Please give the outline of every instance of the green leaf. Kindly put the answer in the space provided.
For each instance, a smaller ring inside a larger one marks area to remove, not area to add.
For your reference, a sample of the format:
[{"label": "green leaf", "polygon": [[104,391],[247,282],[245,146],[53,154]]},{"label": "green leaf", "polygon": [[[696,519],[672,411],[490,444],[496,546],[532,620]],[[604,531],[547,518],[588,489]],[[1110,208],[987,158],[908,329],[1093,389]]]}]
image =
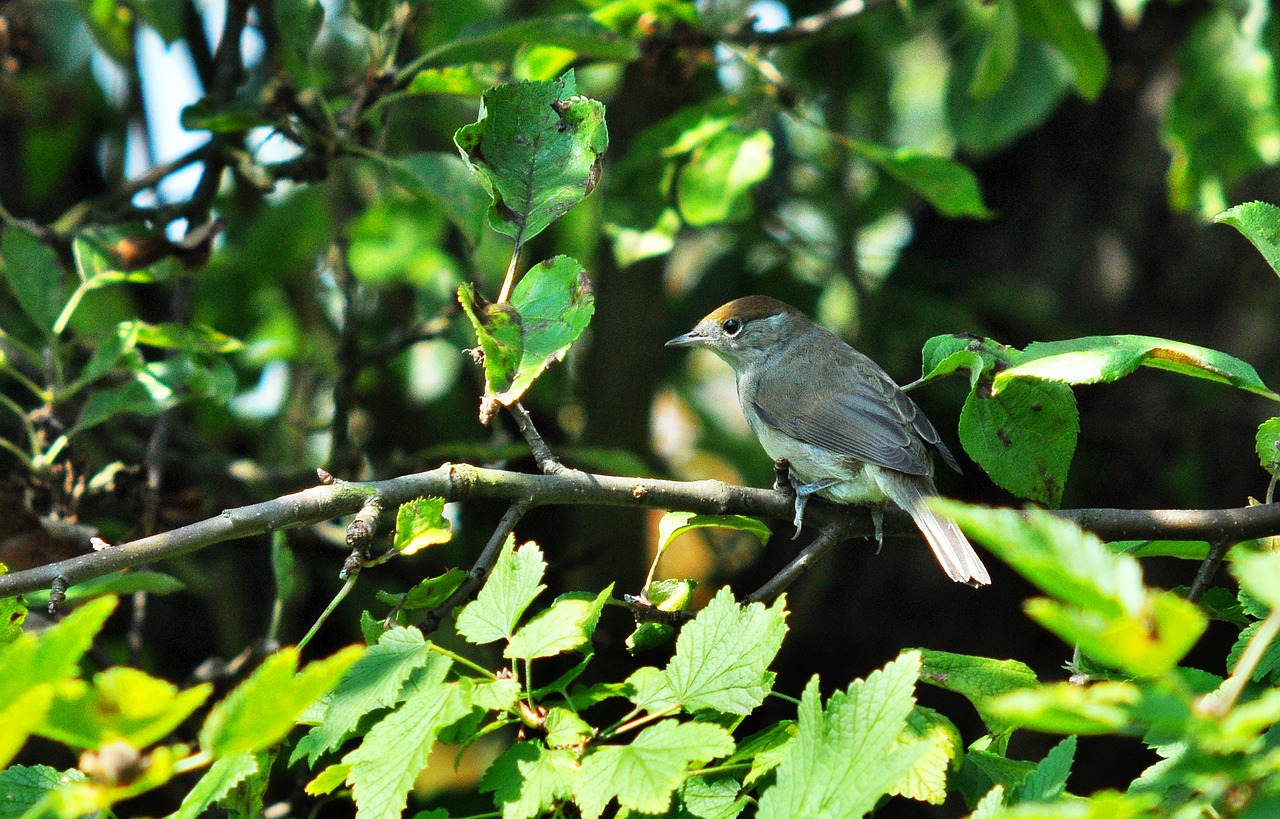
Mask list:
[{"label": "green leaf", "polygon": [[958,430],[963,448],[999,486],[1018,496],[1054,507],[1059,506],[1077,441],[1079,425],[1075,396],[1069,387],[1055,383],[1021,379],[1008,382],[1001,391],[984,396],[980,390],[971,391],[962,409]]},{"label": "green leaf", "polygon": [[1058,743],[1010,795],[1008,803],[1012,805],[1024,802],[1050,802],[1056,800],[1064,793],[1067,779],[1071,771],[1077,744],[1075,736],[1068,736]]},{"label": "green leaf", "polygon": [[36,326],[47,333],[52,329],[68,299],[70,294],[64,279],[64,273],[53,250],[24,231],[10,228],[5,230],[0,241],[0,266],[21,308]]},{"label": "green leaf", "polygon": [[379,158],[397,184],[413,195],[434,205],[454,223],[468,244],[473,247],[478,243],[486,220],[489,198],[482,189],[476,186],[473,172],[462,158],[454,154],[427,152],[392,160]]},{"label": "green leaf", "polygon": [[1086,28],[1073,4],[1059,0],[1014,0],[1019,17],[1028,30],[1051,46],[1065,57],[1074,70],[1074,83],[1080,95],[1090,101],[1096,100],[1105,85],[1108,72],[1107,54],[1097,36]]},{"label": "green leaf", "polygon": [[514,288],[510,303],[518,311],[521,336],[521,357],[509,387],[498,392],[496,399],[504,405],[510,405],[519,399],[535,380],[552,362],[561,360],[589,323],[594,312],[594,295],[586,272],[576,260],[565,256],[558,256],[540,263],[529,270]]},{"label": "green leaf", "polygon": [[777,772],[777,783],[764,793],[760,801],[759,819],[802,816],[859,817],[870,811],[880,799],[906,777],[930,745],[924,741],[905,746],[898,745],[914,703],[913,688],[920,671],[920,654],[908,651],[864,680],[855,680],[846,691],[833,694],[824,710],[821,704],[817,677],[812,678],[801,697],[797,738],[787,746]]},{"label": "green leaf", "polygon": [[1003,695],[990,702],[991,711],[1007,723],[1049,733],[1091,735],[1121,733],[1129,725],[1141,696],[1139,689],[1131,683],[1103,681],[1086,686],[1064,683],[1016,690]]},{"label": "green leaf", "polygon": [[[42,725],[44,718],[51,706],[55,691],[55,684],[46,682],[33,685],[0,703],[0,768],[7,765],[17,755],[31,735]],[[3,814],[4,803],[0,800],[0,818]],[[0,789],[0,795],[8,792]]]},{"label": "green leaf", "polygon": [[1249,240],[1262,255],[1274,271],[1280,274],[1280,207],[1265,202],[1256,201],[1238,205],[1214,215],[1210,221],[1219,224],[1227,224],[1234,227]]},{"label": "green leaf", "polygon": [[258,759],[253,753],[239,753],[215,761],[184,797],[178,810],[168,819],[196,819],[215,803],[227,796],[242,781],[259,772]]},{"label": "green leaf", "polygon": [[94,392],[89,396],[73,429],[74,433],[80,433],[106,422],[119,415],[134,413],[145,415],[155,415],[177,404],[178,398],[173,388],[147,371],[134,372],[132,379],[119,386]]},{"label": "green leaf", "polygon": [[361,819],[399,819],[407,803],[407,796],[415,780],[426,764],[428,756],[441,730],[471,713],[472,704],[460,685],[432,679],[411,682],[407,698],[397,709],[376,724],[365,736],[360,746],[343,757],[342,762],[351,768],[346,780],[351,786]]},{"label": "green leaf", "polygon": [[514,238],[518,249],[589,194],[599,179],[601,161],[608,144],[603,103],[578,96],[572,71],[558,80],[505,84],[491,89],[484,94],[479,121],[457,130],[455,142],[494,200],[488,216],[492,228]]},{"label": "green leaf", "polygon": [[0,647],[0,704],[13,702],[25,691],[46,683],[57,684],[77,674],[80,662],[108,617],[115,609],[117,600],[111,596],[91,601],[73,610],[65,619],[41,633],[38,638],[30,633],[24,633],[12,642]]},{"label": "green leaf", "polygon": [[998,734],[1007,727],[994,718],[985,707],[987,701],[1008,691],[1035,686],[1038,681],[1035,672],[1022,662],[1015,660],[1005,660],[928,650],[920,650],[922,657],[921,681],[961,694],[973,704],[991,731]]},{"label": "green leaf", "polygon": [[1197,642],[1207,626],[1207,619],[1197,606],[1169,592],[1161,590],[1150,590],[1139,615],[1121,615],[1109,614],[1043,599],[1029,600],[1023,605],[1029,617],[1053,632],[1070,645],[1076,645],[1090,659],[1137,677],[1157,676],[1171,670]]},{"label": "green leaf", "polygon": [[[758,539],[762,546],[767,544],[771,534],[769,527],[760,519],[742,515],[707,515],[688,512],[666,512],[659,521],[657,554],[659,558],[677,537],[687,532],[705,528],[720,528],[751,533]],[[650,602],[655,604],[659,602],[650,597]]]},{"label": "green leaf", "polygon": [[[1071,66],[1045,42],[1019,29],[1016,50],[1016,61],[1005,81],[986,96],[975,98],[970,92],[978,78],[986,52],[987,38],[978,36],[962,37],[957,43],[948,80],[946,103],[948,120],[964,150],[980,156],[996,152],[1047,120],[1071,88],[1073,77]],[[974,33],[980,32],[982,28],[974,26]]]},{"label": "green leaf", "polygon": [[1017,13],[1014,0],[997,0],[984,8],[979,6],[987,20],[984,26],[986,37],[968,91],[973,98],[982,99],[990,96],[1002,87],[1012,72],[1017,61],[1020,36]]},{"label": "green leaf", "polygon": [[1268,472],[1275,473],[1280,467],[1280,417],[1274,417],[1262,423],[1259,427],[1256,436],[1256,450],[1261,467]]},{"label": "green leaf", "polygon": [[294,647],[287,647],[266,658],[250,677],[234,689],[212,709],[200,731],[200,746],[217,758],[264,749],[283,739],[306,708],[331,690],[366,650],[360,646],[350,646],[323,660],[312,662],[297,672],[298,650]]},{"label": "green leaf", "polygon": [[415,670],[425,667],[424,678],[440,682],[450,665],[444,658],[431,652],[421,632],[415,628],[398,627],[389,630],[350,667],[328,697],[322,720],[297,743],[290,757],[290,765],[305,756],[312,767],[322,754],[337,747],[350,732],[354,731],[360,719],[376,709],[391,707],[399,701],[404,684]]},{"label": "green leaf", "polygon": [[595,731],[592,726],[568,708],[554,707],[548,710],[544,723],[547,745],[553,748],[570,748],[583,745],[595,736]]},{"label": "green leaf", "polygon": [[909,714],[906,727],[897,742],[897,748],[906,748],[922,743],[926,748],[912,767],[890,790],[890,794],[938,805],[946,802],[948,775],[952,762],[961,751],[961,733],[951,721],[932,709],[916,706]]},{"label": "green leaf", "polygon": [[724,772],[687,778],[678,789],[679,801],[684,810],[678,815],[693,817],[697,819],[734,819],[742,813],[751,801],[750,797],[742,794],[742,785],[733,774]]},{"label": "green leaf", "polygon": [[568,751],[548,749],[538,742],[519,742],[509,747],[487,769],[479,784],[480,792],[493,792],[496,806],[501,809],[503,819],[529,819],[547,814],[557,802],[564,802],[572,797],[572,784],[578,764],[577,755]]},{"label": "green leaf", "polygon": [[512,47],[533,43],[556,46],[571,50],[584,57],[615,61],[629,61],[637,57],[638,41],[622,36],[585,14],[563,14],[550,16],[528,18],[510,23],[504,21],[488,25],[474,26],[463,34],[429,52],[431,59],[438,62],[446,58],[452,61],[480,58],[491,55],[509,57]]},{"label": "green leaf", "polygon": [[1276,142],[1280,132],[1280,119],[1271,43],[1261,35],[1264,25],[1242,25],[1232,10],[1216,5],[1198,16],[1190,32],[1182,38],[1176,67],[1181,80],[1165,109],[1161,135],[1172,155],[1167,176],[1170,203],[1176,210],[1197,212],[1206,218],[1227,208],[1227,194],[1243,177],[1277,162],[1279,151]]},{"label": "green leaf", "polygon": [[406,593],[401,603],[402,607],[407,610],[430,608],[443,604],[470,575],[465,570],[454,567],[442,575],[425,579],[417,584]]},{"label": "green leaf", "polygon": [[883,171],[898,180],[924,198],[943,215],[950,217],[990,218],[993,214],[985,206],[977,178],[969,168],[944,156],[924,154],[910,148],[889,149],[872,143],[855,142],[855,150],[875,164]]},{"label": "green leaf", "polygon": [[1014,380],[1027,377],[1071,384],[1109,383],[1132,373],[1140,366],[1162,369],[1233,386],[1276,400],[1280,398],[1264,384],[1252,366],[1230,355],[1204,347],[1149,336],[1113,335],[1080,338],[1056,342],[1036,342],[1027,346],[1016,366],[999,372],[993,381],[993,391],[1003,390]]},{"label": "green leaf", "polygon": [[788,719],[773,724],[739,742],[736,752],[724,762],[724,766],[737,765],[748,762],[750,767],[743,779],[743,785],[748,786],[775,769],[782,759],[785,747],[793,740],[797,733],[796,724]]},{"label": "green leaf", "polygon": [[725,586],[693,620],[684,626],[677,641],[676,651],[662,674],[669,691],[685,710],[692,712],[708,709],[742,715],[748,714],[759,706],[772,687],[776,675],[768,669],[779,649],[786,632],[785,598],[780,598],[768,609],[758,602],[743,607],[735,601],[730,590]]},{"label": "green leaf", "polygon": [[500,63],[492,62],[472,62],[455,65],[424,69],[416,73],[405,90],[411,94],[440,94],[464,96],[480,96],[487,88],[499,84],[502,79],[502,67]]},{"label": "green leaf", "polygon": [[84,773],[74,768],[63,771],[44,765],[25,766],[17,765],[0,771],[0,794],[4,795],[0,803],[0,819],[14,819],[27,815],[27,811],[38,804],[53,792],[63,789],[69,784],[83,782],[87,779]]},{"label": "green leaf", "polygon": [[1145,599],[1141,568],[1137,561],[1126,555],[1113,553],[1095,536],[1082,530],[1075,524],[1045,511],[1031,508],[1022,511],[971,506],[941,499],[930,503],[938,512],[955,521],[972,537],[978,540],[1045,593],[1064,601],[1109,617],[1140,616]]},{"label": "green leaf", "polygon": [[1240,583],[1241,588],[1272,610],[1280,608],[1280,553],[1269,551],[1256,551],[1242,547],[1231,549],[1230,556],[1232,572]]},{"label": "green leaf", "polygon": [[595,596],[585,592],[571,592],[557,597],[551,606],[534,617],[512,636],[503,656],[512,659],[531,659],[554,656],[567,651],[576,650],[589,643],[604,606],[612,596],[614,586],[611,584]]},{"label": "green leaf", "polygon": [[113,741],[123,741],[136,748],[146,748],[167,736],[203,704],[212,692],[212,684],[203,684],[181,692],[173,684],[126,666],[115,666],[94,676],[91,685],[81,680],[67,681],[61,684],[39,734],[79,749],[97,749]]},{"label": "green leaf", "polygon": [[[0,598],[0,647],[13,642],[22,634],[22,628],[28,613],[28,605],[24,597],[18,597]],[[6,573],[4,565],[0,563],[0,575]]]},{"label": "green leaf", "polygon": [[312,49],[323,26],[325,14],[323,5],[317,0],[274,0],[274,14],[281,41],[278,52],[286,70],[296,81],[305,81],[309,74]]},{"label": "green leaf", "polygon": [[680,215],[689,225],[702,226],[745,219],[751,211],[749,194],[752,187],[767,178],[772,168],[773,139],[769,132],[762,129],[749,133],[728,130],[718,133],[693,151],[688,160],[679,170],[676,188]]},{"label": "green leaf", "polygon": [[[458,299],[471,324],[484,355],[484,364],[487,394],[496,395],[504,392],[513,384],[523,353],[523,336],[520,313],[511,303],[489,304],[479,304],[471,284],[465,283],[459,286]],[[482,420],[487,420],[492,410],[487,415],[482,408]]]},{"label": "green leaf", "polygon": [[[152,570],[134,570],[126,573],[106,575],[80,582],[66,590],[65,598],[68,603],[76,603],[109,595],[125,595],[140,591],[158,595],[174,594],[185,589],[186,585],[173,576]],[[50,593],[45,590],[24,596],[30,604],[37,607],[47,605]]]},{"label": "green leaf", "polygon": [[670,807],[672,793],[687,775],[690,765],[701,765],[734,752],[732,734],[718,725],[702,722],[680,723],[675,720],[663,720],[645,729],[628,745],[598,747],[583,760],[573,785],[575,799],[586,819],[597,819],[615,796],[621,808],[644,813],[662,813]]},{"label": "green leaf", "polygon": [[541,552],[535,543],[529,541],[516,549],[514,536],[509,536],[491,573],[474,601],[461,610],[457,620],[457,630],[467,641],[478,645],[512,637],[517,623],[534,598],[546,588],[541,582],[546,568]]},{"label": "green leaf", "polygon": [[440,497],[416,498],[401,505],[397,512],[396,526],[392,549],[405,556],[412,555],[425,548],[448,542],[452,536],[452,527],[450,522],[442,516],[446,501]]}]

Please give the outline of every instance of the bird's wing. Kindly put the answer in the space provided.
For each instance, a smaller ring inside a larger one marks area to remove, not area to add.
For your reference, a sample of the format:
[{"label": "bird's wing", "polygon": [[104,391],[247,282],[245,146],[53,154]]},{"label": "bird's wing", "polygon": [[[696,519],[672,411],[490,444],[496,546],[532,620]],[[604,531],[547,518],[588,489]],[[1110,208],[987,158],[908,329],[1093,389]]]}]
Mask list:
[{"label": "bird's wing", "polygon": [[930,465],[925,443],[939,445],[937,432],[914,403],[878,365],[850,348],[846,348],[850,356],[842,356],[840,371],[848,374],[838,387],[838,398],[819,402],[798,378],[809,363],[798,359],[781,365],[791,368],[791,372],[774,374],[757,384],[757,388],[749,398],[762,421],[782,433],[832,452],[908,474],[929,475]]}]

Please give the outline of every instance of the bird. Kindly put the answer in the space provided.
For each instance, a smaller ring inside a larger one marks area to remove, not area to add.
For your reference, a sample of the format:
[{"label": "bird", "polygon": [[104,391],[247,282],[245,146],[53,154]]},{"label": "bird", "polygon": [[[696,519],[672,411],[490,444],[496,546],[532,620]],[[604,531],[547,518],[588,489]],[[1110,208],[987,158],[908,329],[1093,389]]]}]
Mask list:
[{"label": "bird", "polygon": [[932,511],[927,499],[938,494],[933,478],[935,455],[959,473],[960,467],[927,417],[879,365],[788,303],[755,294],[730,301],[705,316],[690,331],[667,341],[665,346],[704,348],[716,354],[735,370],[739,404],[749,426],[768,455],[780,464],[784,458],[794,497],[794,523],[798,536],[809,497],[815,495],[837,503],[871,505],[878,543],[882,540],[882,510],[888,501],[906,510],[928,542],[937,561],[950,579],[976,587],[991,584],[989,571],[957,525]]}]

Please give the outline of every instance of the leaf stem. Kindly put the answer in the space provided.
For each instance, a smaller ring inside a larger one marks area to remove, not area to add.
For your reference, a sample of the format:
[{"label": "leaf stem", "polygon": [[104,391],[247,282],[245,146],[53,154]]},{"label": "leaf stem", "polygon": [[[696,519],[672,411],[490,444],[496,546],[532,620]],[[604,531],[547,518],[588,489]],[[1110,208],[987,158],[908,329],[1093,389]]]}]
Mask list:
[{"label": "leaf stem", "polygon": [[354,587],[358,578],[358,574],[350,574],[332,600],[297,646],[299,652],[305,647],[336,608]]},{"label": "leaf stem", "polygon": [[459,654],[432,642],[428,641],[426,644],[428,650],[436,652],[449,658],[459,664],[470,668],[489,680],[496,680],[497,676],[495,673]]},{"label": "leaf stem", "polygon": [[669,716],[679,711],[681,707],[679,704],[673,704],[663,709],[641,716],[601,732],[600,739],[606,739],[648,724]]},{"label": "leaf stem", "polygon": [[1220,689],[1222,696],[1210,705],[1209,710],[1219,715],[1224,715],[1231,710],[1243,689],[1249,680],[1268,647],[1280,631],[1280,609],[1272,609],[1250,640],[1230,676]]}]

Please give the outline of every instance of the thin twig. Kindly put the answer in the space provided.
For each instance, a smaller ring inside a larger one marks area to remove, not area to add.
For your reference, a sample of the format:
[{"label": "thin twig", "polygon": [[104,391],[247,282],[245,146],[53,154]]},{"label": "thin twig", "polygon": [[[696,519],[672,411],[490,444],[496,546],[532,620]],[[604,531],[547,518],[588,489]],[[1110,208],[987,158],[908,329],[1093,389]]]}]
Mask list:
[{"label": "thin twig", "polygon": [[544,474],[559,474],[567,469],[553,453],[536,428],[530,415],[519,401],[507,406],[509,412],[515,420],[520,431],[524,437],[539,468]]},{"label": "thin twig", "polygon": [[1209,551],[1205,559],[1200,565],[1186,598],[1190,602],[1197,603],[1203,596],[1230,548],[1232,541],[1222,540],[1216,540],[1211,543]]},{"label": "thin twig", "polygon": [[424,633],[431,633],[438,627],[445,616],[457,606],[471,598],[484,583],[501,553],[502,546],[513,531],[517,524],[534,505],[533,498],[523,498],[518,500],[509,507],[499,522],[484,549],[469,572],[468,576],[445,602],[427,612],[417,624]]},{"label": "thin twig", "polygon": [[776,598],[797,579],[817,560],[835,546],[852,536],[855,531],[846,523],[837,522],[822,529],[814,540],[799,553],[792,561],[757,590],[743,598],[743,603],[763,602],[768,603]]}]

